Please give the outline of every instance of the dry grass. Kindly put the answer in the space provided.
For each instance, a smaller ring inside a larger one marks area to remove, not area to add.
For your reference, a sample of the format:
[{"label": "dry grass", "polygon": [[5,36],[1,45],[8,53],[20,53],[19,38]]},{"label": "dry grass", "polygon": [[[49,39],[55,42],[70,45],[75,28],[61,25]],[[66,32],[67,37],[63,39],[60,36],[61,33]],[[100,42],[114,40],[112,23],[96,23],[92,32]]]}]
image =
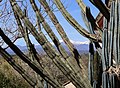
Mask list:
[{"label": "dry grass", "polygon": [[0,85],[1,83],[0,88],[30,88],[30,85],[22,78],[20,74],[13,69],[4,59],[0,57],[0,77],[3,77],[1,78],[3,79],[0,78]]},{"label": "dry grass", "polygon": [[[0,57],[0,71],[5,77],[7,79],[11,82],[8,83],[13,87],[8,86],[10,87],[3,87],[6,88],[31,88],[31,86],[22,78],[20,74],[13,69],[4,59]],[[44,67],[46,68],[47,66],[49,70],[50,69],[52,73],[51,73],[55,78],[56,76],[58,80],[57,81],[61,82],[63,84],[68,81],[68,80],[60,71],[53,63],[50,58],[49,58],[45,56],[41,57],[46,60],[47,59],[48,59],[47,62],[41,62],[43,66]],[[28,74],[34,77],[33,70],[26,64],[21,60],[20,59],[19,60],[17,56],[13,56],[13,57],[17,63],[23,67],[24,67],[24,71],[25,70],[30,73]],[[82,55],[83,62],[84,62],[87,67],[88,58],[87,55]],[[71,83],[65,86],[67,87],[64,88],[75,88],[75,86]],[[2,87],[0,86],[0,88],[4,88]]]}]

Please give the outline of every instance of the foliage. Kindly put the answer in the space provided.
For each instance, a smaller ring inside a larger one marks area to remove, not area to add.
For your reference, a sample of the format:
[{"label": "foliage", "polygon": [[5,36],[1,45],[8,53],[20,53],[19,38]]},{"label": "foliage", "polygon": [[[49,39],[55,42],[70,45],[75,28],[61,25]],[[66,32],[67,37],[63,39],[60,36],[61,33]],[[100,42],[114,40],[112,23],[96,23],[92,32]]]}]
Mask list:
[{"label": "foliage", "polygon": [[0,57],[1,60],[0,61],[1,65],[0,63],[0,88],[30,88],[30,86],[17,72],[12,68],[11,67],[4,59]]}]

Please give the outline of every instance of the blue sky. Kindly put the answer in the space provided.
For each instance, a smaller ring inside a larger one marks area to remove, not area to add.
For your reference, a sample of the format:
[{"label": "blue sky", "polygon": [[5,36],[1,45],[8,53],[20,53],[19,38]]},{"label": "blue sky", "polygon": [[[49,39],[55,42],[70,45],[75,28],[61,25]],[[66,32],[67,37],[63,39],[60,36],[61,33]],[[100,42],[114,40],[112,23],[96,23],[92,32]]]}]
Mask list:
[{"label": "blue sky", "polygon": [[[82,36],[68,23],[61,14],[60,12],[55,12],[55,14],[57,17],[60,23],[64,29],[66,33],[70,40],[84,42],[85,41],[89,41],[87,39]],[[76,0],[67,0],[70,2],[66,2],[63,4],[67,5],[67,9],[74,18],[78,21],[80,25],[86,29],[88,28],[86,28],[81,15],[81,11],[77,3],[76,4]],[[99,11],[88,1],[90,0],[83,0],[84,3],[91,8],[91,11],[94,17],[96,17]],[[24,45],[25,44],[23,40],[24,39],[20,39],[14,43],[17,45]],[[57,32],[55,28],[52,28],[54,32],[59,39],[60,41],[61,39],[61,38]],[[33,37],[32,36],[30,37],[33,43],[36,44],[37,44],[37,43]],[[47,35],[48,40],[51,41],[49,37]],[[44,34],[48,35],[47,34],[47,33],[44,32]]]}]

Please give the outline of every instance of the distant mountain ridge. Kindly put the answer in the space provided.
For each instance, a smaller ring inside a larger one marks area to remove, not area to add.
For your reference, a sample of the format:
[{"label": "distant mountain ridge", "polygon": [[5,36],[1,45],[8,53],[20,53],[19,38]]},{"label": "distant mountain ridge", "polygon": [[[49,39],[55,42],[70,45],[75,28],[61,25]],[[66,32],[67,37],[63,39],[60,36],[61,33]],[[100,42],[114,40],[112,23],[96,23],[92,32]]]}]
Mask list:
[{"label": "distant mountain ridge", "polygon": [[[71,39],[71,42],[78,51],[80,54],[87,53],[88,53],[88,47],[89,41],[82,42],[76,41],[72,41]],[[35,45],[35,47],[38,52],[39,53],[44,54],[45,53],[41,46],[39,45]],[[17,46],[22,52],[26,53],[28,50],[27,51],[27,46],[23,46],[17,45]],[[69,53],[69,49],[68,48],[62,40],[60,40],[61,44],[68,53]],[[14,55],[15,54],[9,47],[7,50],[9,54]],[[55,47],[54,43],[51,42],[51,44]]]}]

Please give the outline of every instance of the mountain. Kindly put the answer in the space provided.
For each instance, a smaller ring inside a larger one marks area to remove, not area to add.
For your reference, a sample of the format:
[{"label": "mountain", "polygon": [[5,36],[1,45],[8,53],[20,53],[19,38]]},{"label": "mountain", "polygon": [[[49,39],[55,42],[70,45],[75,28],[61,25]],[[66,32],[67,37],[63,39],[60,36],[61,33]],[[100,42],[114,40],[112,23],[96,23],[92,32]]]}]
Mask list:
[{"label": "mountain", "polygon": [[[88,45],[89,41],[82,42],[76,41],[72,41],[71,39],[71,43],[75,45],[74,46],[78,51],[80,54],[87,53],[88,53]],[[39,45],[35,45],[36,50],[41,54],[45,54],[45,53],[41,46]],[[17,45],[17,46],[22,52],[26,53],[28,50],[27,51],[27,46],[23,46]],[[65,49],[69,54],[69,49],[68,48],[62,40],[60,40],[61,44]],[[7,51],[9,54],[14,55],[15,53],[9,48],[8,47]],[[55,48],[55,46],[51,41],[51,43]]]},{"label": "mountain", "polygon": [[[78,51],[80,54],[87,53],[88,53],[89,49],[88,47],[89,41],[87,41],[83,42],[70,40],[70,41]],[[60,40],[60,41],[62,45],[65,49],[68,53],[69,51],[69,49],[68,48],[63,41],[64,40]]]},{"label": "mountain", "polygon": [[[27,46],[23,46],[17,45],[18,48],[24,53],[28,51],[27,48]],[[14,51],[9,48],[6,49],[6,50],[9,54],[14,55],[15,54]]]}]

